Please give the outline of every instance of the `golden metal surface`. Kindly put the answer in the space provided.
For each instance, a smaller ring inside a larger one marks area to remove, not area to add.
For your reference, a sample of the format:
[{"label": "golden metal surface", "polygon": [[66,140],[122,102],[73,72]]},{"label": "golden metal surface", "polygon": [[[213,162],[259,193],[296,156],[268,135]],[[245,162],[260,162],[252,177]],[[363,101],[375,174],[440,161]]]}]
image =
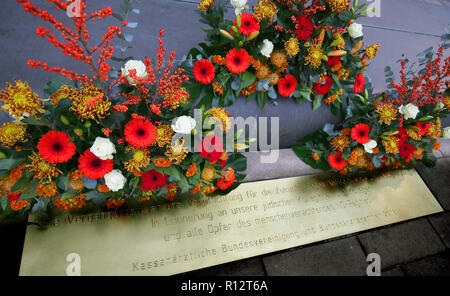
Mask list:
[{"label": "golden metal surface", "polygon": [[20,271],[20,275],[65,275],[69,264],[66,260],[68,254],[75,253],[80,255],[81,275],[170,275],[281,250],[443,211],[440,206],[415,170],[394,172],[374,180],[350,185],[342,188],[331,188],[312,176],[305,176],[247,183],[243,184],[228,195],[209,198],[192,199],[189,203],[136,210],[75,216],[66,215],[58,218],[43,231],[34,225],[28,226]]}]

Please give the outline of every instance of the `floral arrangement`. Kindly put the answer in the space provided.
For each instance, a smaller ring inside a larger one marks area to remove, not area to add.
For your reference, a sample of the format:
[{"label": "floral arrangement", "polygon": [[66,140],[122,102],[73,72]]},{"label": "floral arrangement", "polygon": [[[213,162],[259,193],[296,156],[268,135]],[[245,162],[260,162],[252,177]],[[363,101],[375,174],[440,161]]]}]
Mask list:
[{"label": "floral arrangement", "polygon": [[[306,163],[312,167],[323,170],[331,170],[342,174],[365,173],[378,169],[394,169],[414,166],[415,162],[419,160],[431,167],[436,161],[433,151],[440,149],[440,143],[436,140],[443,135],[449,138],[449,128],[442,130],[440,118],[446,117],[450,110],[450,91],[449,87],[450,67],[450,57],[443,58],[443,50],[449,47],[449,43],[444,43],[434,54],[431,48],[419,54],[419,65],[423,67],[417,72],[413,63],[407,70],[408,59],[401,59],[400,82],[395,82],[392,78],[393,74],[390,67],[385,68],[387,79],[390,84],[387,91],[378,96],[369,97],[368,92],[361,96],[359,103],[348,109],[345,120],[337,126],[327,124],[324,128],[313,133],[300,140],[300,144],[293,147],[294,152]],[[449,35],[445,35],[442,39],[447,42]]]},{"label": "floral arrangement", "polygon": [[[47,71],[59,73],[63,76],[53,80],[45,87],[48,97],[44,98],[34,92],[27,82],[15,79],[14,84],[6,83],[6,89],[0,91],[1,109],[10,114],[13,120],[0,126],[0,191],[0,215],[4,217],[32,212],[37,215],[44,216],[58,211],[96,208],[117,209],[125,205],[134,205],[144,202],[169,202],[182,193],[202,193],[207,194],[226,193],[233,189],[244,176],[241,171],[246,169],[246,158],[238,153],[228,153],[225,149],[227,144],[216,128],[202,129],[206,120],[210,128],[212,120],[225,133],[230,127],[230,116],[225,109],[216,107],[206,110],[201,117],[192,118],[190,94],[183,85],[189,80],[183,69],[174,66],[175,51],[165,58],[164,31],[160,30],[158,53],[155,61],[146,58],[142,61],[128,59],[114,79],[109,61],[114,60],[115,47],[110,42],[117,37],[122,38],[124,28],[129,24],[119,15],[115,14],[116,18],[122,19],[120,26],[110,26],[98,46],[88,47],[89,37],[86,22],[114,15],[110,7],[88,14],[82,0],[80,14],[73,19],[75,30],[58,21],[52,14],[33,5],[30,1],[18,0],[28,12],[51,24],[61,35],[63,41],[59,41],[49,30],[39,26],[35,34],[45,37],[65,54],[90,66],[93,75],[80,74],[60,67],[50,67],[47,63],[29,60],[28,64],[34,68],[42,68]],[[67,10],[70,3],[57,0],[52,0],[57,9]],[[126,15],[132,8],[125,5]]]},{"label": "floral arrangement", "polygon": [[206,43],[201,43],[190,51],[184,66],[191,77],[189,89],[192,90],[193,98],[197,99],[204,89],[204,94],[199,104],[203,106],[215,105],[230,106],[240,94],[249,100],[256,99],[262,109],[270,98],[275,105],[278,96],[294,98],[298,103],[310,100],[315,111],[323,102],[331,106],[333,112],[337,112],[342,105],[349,106],[365,86],[364,70],[370,60],[376,56],[380,45],[374,44],[364,48],[362,26],[356,22],[358,18],[367,14],[368,10],[363,11],[366,4],[358,5],[358,1],[344,0],[293,1],[289,0],[259,0],[256,5],[250,9],[246,0],[230,0],[236,15],[234,20],[225,19],[226,7],[222,0],[203,0],[198,5],[203,23],[209,25],[210,29],[206,29]]}]

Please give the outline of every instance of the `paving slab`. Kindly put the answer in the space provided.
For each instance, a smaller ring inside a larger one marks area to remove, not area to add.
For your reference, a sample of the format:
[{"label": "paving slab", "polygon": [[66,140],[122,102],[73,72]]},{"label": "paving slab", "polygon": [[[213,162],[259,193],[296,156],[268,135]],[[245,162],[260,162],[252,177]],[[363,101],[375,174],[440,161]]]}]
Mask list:
[{"label": "paving slab", "polygon": [[445,247],[427,220],[424,218],[364,233],[357,235],[364,248],[366,253],[378,253],[381,258],[381,265],[382,269],[428,256],[445,250]]},{"label": "paving slab", "polygon": [[447,157],[438,159],[435,167],[427,167],[422,164],[418,164],[416,168],[420,175],[427,185],[433,194],[443,207],[443,208],[450,211],[450,173],[450,158]]},{"label": "paving slab", "polygon": [[428,219],[431,223],[438,234],[442,240],[445,244],[447,248],[450,248],[450,212],[445,212],[447,213],[438,214],[431,216],[428,217]]},{"label": "paving slab", "polygon": [[203,269],[196,271],[185,273],[185,275],[192,276],[264,276],[265,274],[263,264],[261,258],[254,258],[252,259],[239,261],[225,264]]},{"label": "paving slab", "polygon": [[439,138],[438,140],[440,143],[440,150],[439,150],[442,154],[443,157],[450,157],[450,139],[444,138]]},{"label": "paving slab", "polygon": [[446,252],[434,255],[402,266],[403,270],[407,276],[450,276],[450,251],[446,251]]},{"label": "paving slab", "polygon": [[365,275],[367,266],[366,257],[355,237],[350,237],[290,251],[270,256],[264,257],[263,261],[268,275],[273,276],[283,276],[287,275],[294,276],[338,276]]}]

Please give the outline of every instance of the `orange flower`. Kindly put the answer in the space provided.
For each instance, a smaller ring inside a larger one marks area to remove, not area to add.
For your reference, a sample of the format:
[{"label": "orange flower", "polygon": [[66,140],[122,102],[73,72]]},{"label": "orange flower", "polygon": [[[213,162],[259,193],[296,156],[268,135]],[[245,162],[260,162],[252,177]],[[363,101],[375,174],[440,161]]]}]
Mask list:
[{"label": "orange flower", "polygon": [[36,188],[35,193],[39,196],[47,197],[51,197],[55,196],[58,192],[57,186],[53,183],[50,183],[50,182],[46,184],[39,183]]},{"label": "orange flower", "polygon": [[75,181],[81,179],[82,176],[83,178],[83,175],[81,171],[77,169],[77,170],[74,171],[70,173],[70,180]]},{"label": "orange flower", "polygon": [[217,190],[217,187],[213,186],[209,186],[211,187],[206,187],[203,192],[206,194],[210,194]]},{"label": "orange flower", "polygon": [[433,143],[433,152],[435,150],[439,150],[440,148],[440,142],[436,141],[434,142]]},{"label": "orange flower", "polygon": [[311,155],[312,157],[315,161],[317,161],[321,158],[315,153],[313,151]]},{"label": "orange flower", "polygon": [[227,60],[223,57],[219,55],[214,55],[212,58],[213,63],[220,65],[225,65],[226,61]]},{"label": "orange flower", "polygon": [[172,161],[168,159],[160,157],[161,158],[158,158],[154,160],[153,161],[157,168],[158,167],[169,167],[172,163]]},{"label": "orange flower", "polygon": [[351,130],[350,128],[346,128],[340,131],[340,132],[342,135],[349,136],[351,135]]},{"label": "orange flower", "polygon": [[119,208],[125,203],[125,199],[123,198],[122,198],[118,201],[117,202],[114,198],[110,198],[112,199],[108,199],[105,203],[105,206],[109,209],[117,210]]},{"label": "orange flower", "polygon": [[191,192],[193,194],[195,194],[202,191],[203,189],[203,185],[201,184],[199,184],[193,188]]},{"label": "orange flower", "polygon": [[101,184],[102,185],[98,185],[97,190],[100,192],[109,192],[109,190],[108,186]]},{"label": "orange flower", "polygon": [[195,174],[197,170],[197,166],[195,162],[191,164],[188,169],[186,173],[186,177],[191,177]]}]

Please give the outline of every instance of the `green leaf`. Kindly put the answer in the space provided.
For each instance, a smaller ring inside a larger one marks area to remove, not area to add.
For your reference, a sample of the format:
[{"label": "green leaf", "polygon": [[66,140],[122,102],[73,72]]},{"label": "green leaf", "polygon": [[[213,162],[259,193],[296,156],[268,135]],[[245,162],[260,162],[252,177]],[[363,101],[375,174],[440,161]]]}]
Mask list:
[{"label": "green leaf", "polygon": [[61,196],[61,200],[65,200],[70,199],[76,195],[77,194],[73,193],[65,192],[67,193],[63,193]]},{"label": "green leaf", "polygon": [[25,159],[21,158],[17,159],[0,159],[0,170],[9,170],[17,166],[25,161]]},{"label": "green leaf", "polygon": [[323,98],[323,95],[316,94],[314,95],[313,104],[313,111],[317,110],[320,106]]},{"label": "green leaf", "polygon": [[181,179],[179,172],[177,168],[178,167],[172,166],[168,166],[170,167],[161,168],[163,173],[169,176],[171,176],[176,179],[179,180]]},{"label": "green leaf", "polygon": [[29,183],[27,188],[23,191],[20,197],[21,200],[31,199],[32,198],[36,196],[36,195],[35,191],[39,182],[36,180],[34,180]]},{"label": "green leaf", "polygon": [[253,84],[256,79],[256,75],[250,72],[245,72],[244,74],[243,72],[242,79],[240,89],[241,90]]},{"label": "green leaf", "polygon": [[23,175],[11,188],[11,192],[14,192],[22,189],[28,184],[32,177],[31,176]]}]

